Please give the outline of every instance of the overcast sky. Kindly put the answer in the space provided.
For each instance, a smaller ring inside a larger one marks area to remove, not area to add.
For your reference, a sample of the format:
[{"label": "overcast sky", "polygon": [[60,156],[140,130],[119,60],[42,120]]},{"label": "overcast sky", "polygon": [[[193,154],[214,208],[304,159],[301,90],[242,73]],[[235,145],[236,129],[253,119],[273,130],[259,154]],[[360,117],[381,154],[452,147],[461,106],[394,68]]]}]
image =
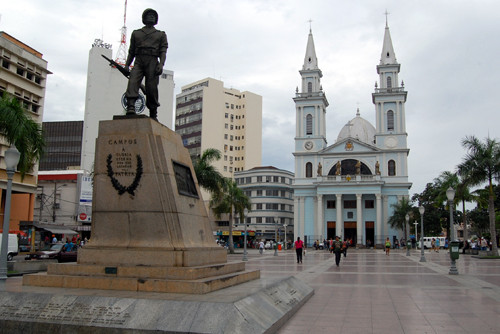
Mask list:
[{"label": "overcast sky", "polygon": [[[147,1],[129,0],[127,14],[128,40],[132,29],[141,28],[141,12],[149,6],[159,12],[158,29],[166,31],[169,42],[166,69],[174,71],[175,94],[179,93],[182,86],[209,76],[224,81],[225,86],[253,92],[263,97],[263,164],[294,171],[295,106],[292,99],[301,79],[298,72],[303,64],[309,28],[311,23],[319,65],[323,73],[322,85],[330,104],[327,110],[327,138],[329,146],[334,143],[341,128],[355,116],[358,106],[362,117],[374,124],[375,109],[371,97],[377,79],[376,66],[380,60],[387,9],[389,26],[397,60],[401,65],[400,80],[404,80],[408,96],[406,107],[409,155],[410,194],[419,193],[443,171],[453,171],[465,154],[460,141],[467,135],[500,138],[499,88],[500,64],[500,0],[345,1],[320,0],[209,0]],[[113,45],[114,53],[118,49],[123,22],[124,0],[19,0],[4,1],[0,9],[0,30],[7,32],[42,53],[52,74],[47,81],[44,121],[83,120],[88,53],[95,38],[100,38]]]}]

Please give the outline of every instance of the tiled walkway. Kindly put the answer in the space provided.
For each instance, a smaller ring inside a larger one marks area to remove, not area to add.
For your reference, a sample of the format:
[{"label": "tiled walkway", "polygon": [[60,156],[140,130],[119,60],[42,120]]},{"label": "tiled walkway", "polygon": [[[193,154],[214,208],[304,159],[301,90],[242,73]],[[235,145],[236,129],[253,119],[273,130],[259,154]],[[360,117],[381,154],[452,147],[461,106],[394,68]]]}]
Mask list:
[{"label": "tiled walkway", "polygon": [[[405,250],[392,251],[389,257],[381,250],[349,250],[346,258],[342,258],[340,267],[335,266],[334,257],[326,251],[309,251],[302,264],[296,264],[295,251],[279,252],[279,256],[274,256],[274,251],[267,251],[262,255],[251,249],[246,269],[261,269],[261,279],[203,295],[192,295],[149,293],[103,290],[45,288],[21,286],[21,277],[12,277],[0,284],[0,288],[8,291],[43,292],[82,295],[95,295],[137,298],[213,301],[233,301],[282,277],[295,276],[314,288],[315,293],[296,314],[291,317],[279,331],[280,334],[301,333],[311,334],[354,333],[451,333],[500,333],[500,260],[484,260],[461,254],[457,264],[459,275],[448,275],[450,263],[448,252],[425,252],[427,262],[420,263],[420,251],[414,251],[408,257]],[[240,261],[242,253],[229,256],[229,261]]]},{"label": "tiled walkway", "polygon": [[500,260],[488,260],[473,258],[469,255],[461,255],[457,263],[459,275],[448,275],[450,265],[449,254],[443,251],[438,253],[425,251],[426,263],[420,263],[420,252],[413,251],[410,257],[406,256],[406,250],[392,251],[389,257],[381,250],[356,250],[350,249],[346,258],[342,257],[340,267],[335,266],[334,257],[325,251],[310,251],[301,265],[296,263],[294,254],[291,250],[285,255],[282,251],[276,258],[271,250],[262,256],[252,253],[247,268],[261,268],[262,278],[294,275],[308,283],[315,291],[314,296],[279,330],[280,334],[297,333],[364,333],[500,333]]}]

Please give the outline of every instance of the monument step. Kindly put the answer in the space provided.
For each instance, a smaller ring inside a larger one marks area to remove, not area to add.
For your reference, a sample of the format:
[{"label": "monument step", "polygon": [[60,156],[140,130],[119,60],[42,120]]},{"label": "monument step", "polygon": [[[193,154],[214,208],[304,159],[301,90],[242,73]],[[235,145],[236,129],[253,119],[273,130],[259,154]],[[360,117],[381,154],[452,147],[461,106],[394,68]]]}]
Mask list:
[{"label": "monument step", "polygon": [[54,263],[48,265],[47,272],[50,275],[93,276],[91,275],[111,277],[138,278],[136,277],[155,279],[188,280],[193,280],[205,278],[213,276],[217,276],[240,272],[245,270],[245,262],[229,262],[213,265],[208,265],[192,267],[153,266],[133,266],[105,265]]},{"label": "monument step", "polygon": [[51,287],[93,289],[133,291],[145,292],[181,293],[188,294],[204,294],[224,288],[243,283],[252,280],[260,278],[260,270],[254,270],[250,271],[246,271],[209,277],[200,279],[186,280],[163,279],[153,278],[134,277],[100,276],[58,275],[43,273],[32,274],[23,276],[23,285]]}]

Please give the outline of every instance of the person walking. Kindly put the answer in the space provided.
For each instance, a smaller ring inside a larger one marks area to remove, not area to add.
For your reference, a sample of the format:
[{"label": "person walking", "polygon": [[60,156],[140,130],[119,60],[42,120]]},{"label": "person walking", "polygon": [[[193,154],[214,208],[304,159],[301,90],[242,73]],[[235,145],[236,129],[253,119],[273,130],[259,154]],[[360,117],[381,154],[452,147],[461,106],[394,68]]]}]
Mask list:
[{"label": "person walking", "polygon": [[340,262],[343,245],[342,241],[340,240],[338,236],[336,236],[334,241],[333,242],[332,248],[335,255],[335,262],[337,267],[339,266]]},{"label": "person walking", "polygon": [[261,240],[259,244],[259,252],[262,256],[264,249],[264,242]]},{"label": "person walking", "polygon": [[439,252],[440,246],[440,241],[439,236],[437,239],[436,237],[435,246],[435,252]]},{"label": "person walking", "polygon": [[301,238],[299,237],[297,237],[297,241],[295,243],[295,247],[297,259],[297,263],[302,263],[303,245],[303,241],[299,239]]},{"label": "person walking", "polygon": [[389,255],[391,246],[391,241],[390,243],[389,237],[386,238],[385,247],[385,251],[386,255],[390,256]]}]

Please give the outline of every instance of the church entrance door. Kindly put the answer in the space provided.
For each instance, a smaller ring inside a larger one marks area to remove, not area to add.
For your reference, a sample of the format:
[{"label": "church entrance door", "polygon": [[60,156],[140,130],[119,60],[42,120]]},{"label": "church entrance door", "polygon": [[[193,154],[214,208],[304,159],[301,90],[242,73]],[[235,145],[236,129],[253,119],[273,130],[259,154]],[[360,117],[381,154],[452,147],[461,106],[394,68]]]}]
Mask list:
[{"label": "church entrance door", "polygon": [[328,223],[327,221],[327,240],[331,239],[329,238],[335,239],[336,222],[329,221]]},{"label": "church entrance door", "polygon": [[369,221],[365,222],[365,228],[366,242],[366,246],[369,247],[373,247],[374,243],[374,222],[372,221]]},{"label": "church entrance door", "polygon": [[344,222],[344,236],[342,236],[342,238],[343,240],[350,239],[352,240],[352,246],[355,246],[357,241],[357,231],[356,222],[346,222],[348,221]]}]

